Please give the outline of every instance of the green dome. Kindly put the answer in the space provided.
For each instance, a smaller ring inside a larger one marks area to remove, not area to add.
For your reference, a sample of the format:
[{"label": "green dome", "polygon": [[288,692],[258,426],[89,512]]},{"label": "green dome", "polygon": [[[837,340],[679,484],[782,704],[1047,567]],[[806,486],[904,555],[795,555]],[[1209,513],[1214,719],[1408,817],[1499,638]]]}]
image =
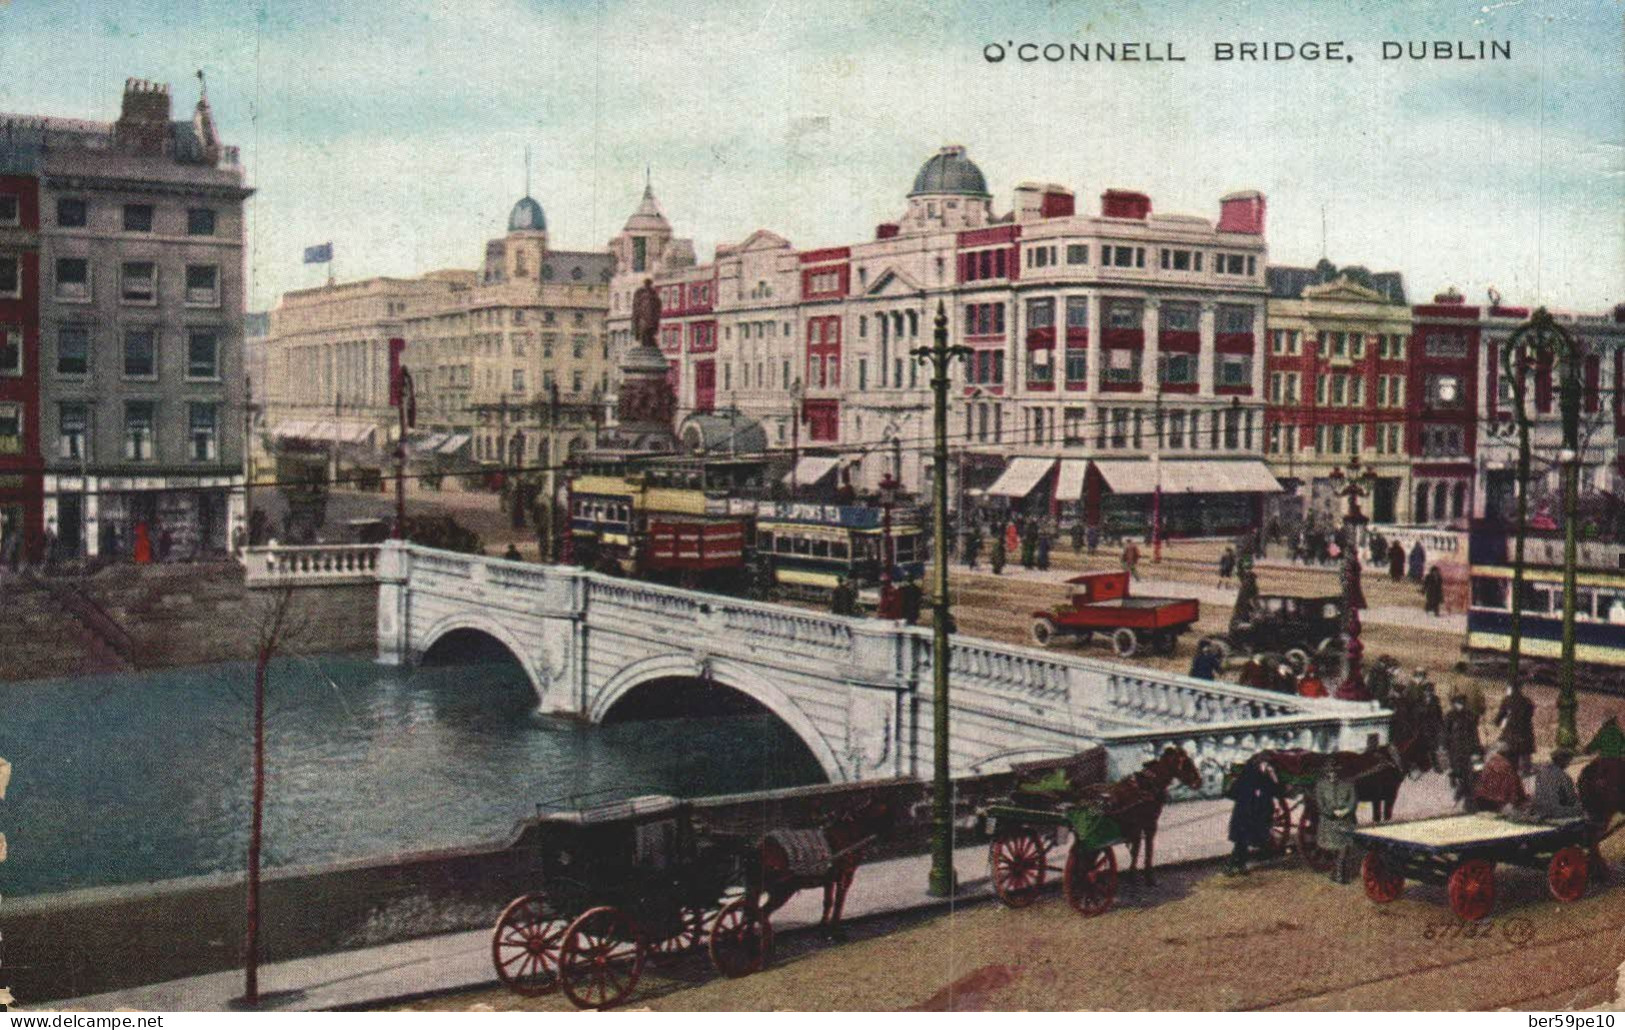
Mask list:
[{"label": "green dome", "polygon": [[921,167],[909,196],[932,194],[949,194],[985,198],[990,197],[983,174],[976,164],[967,158],[963,146],[945,146]]}]

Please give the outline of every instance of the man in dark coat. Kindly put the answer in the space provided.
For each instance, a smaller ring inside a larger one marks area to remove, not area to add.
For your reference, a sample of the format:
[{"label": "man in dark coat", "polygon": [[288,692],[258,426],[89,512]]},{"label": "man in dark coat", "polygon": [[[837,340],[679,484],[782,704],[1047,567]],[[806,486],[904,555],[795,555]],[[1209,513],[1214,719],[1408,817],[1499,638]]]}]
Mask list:
[{"label": "man in dark coat", "polygon": [[1437,771],[1441,767],[1438,753],[1442,742],[1444,719],[1444,713],[1434,685],[1430,681],[1424,685],[1424,696],[1414,712],[1417,718],[1416,731],[1420,736],[1426,749],[1425,753],[1433,763]]},{"label": "man in dark coat", "polygon": [[983,541],[981,530],[979,525],[971,527],[965,543],[965,555],[967,567],[971,569],[977,568],[977,562],[981,552]]},{"label": "man in dark coat", "polygon": [[1442,605],[1444,589],[1443,578],[1438,566],[1434,565],[1429,570],[1423,580],[1424,606],[1427,614],[1434,616],[1439,616]]},{"label": "man in dark coat", "polygon": [[856,593],[845,578],[840,578],[831,595],[831,613],[840,616],[851,616],[856,614]]},{"label": "man in dark coat", "polygon": [[1189,674],[1192,678],[1211,681],[1216,679],[1221,665],[1218,653],[1205,641],[1198,643],[1198,648],[1190,667]]},{"label": "man in dark coat", "polygon": [[1072,549],[1075,555],[1081,555],[1085,546],[1087,533],[1086,528],[1081,518],[1072,525],[1070,532],[1070,540]]},{"label": "man in dark coat", "polygon": [[1041,531],[1037,537],[1035,562],[1038,571],[1047,571],[1050,567],[1050,558],[1052,546],[1050,536],[1047,531]]},{"label": "man in dark coat", "polygon": [[1479,736],[1478,717],[1468,706],[1466,697],[1460,693],[1452,695],[1450,711],[1445,715],[1444,724],[1445,745],[1449,763],[1450,779],[1456,801],[1464,801],[1472,795],[1474,760],[1485,753]]},{"label": "man in dark coat", "polygon": [[1092,555],[1096,553],[1098,549],[1100,538],[1100,532],[1098,527],[1094,525],[1090,525],[1086,531],[1086,540],[1088,552]]},{"label": "man in dark coat", "polygon": [[901,617],[909,625],[914,625],[918,622],[922,609],[923,593],[918,581],[910,576],[899,589],[899,597]]},{"label": "man in dark coat", "polygon": [[1390,577],[1393,582],[1399,582],[1404,578],[1405,564],[1405,552],[1400,543],[1396,540],[1389,545],[1387,556]]},{"label": "man in dark coat", "polygon": [[992,570],[995,575],[1001,575],[1007,560],[1006,534],[1001,531],[994,534],[989,559]]},{"label": "man in dark coat", "polygon": [[1426,564],[1426,551],[1419,539],[1411,549],[1408,560],[1408,575],[1411,580],[1420,583],[1424,575]]},{"label": "man in dark coat", "polygon": [[1226,792],[1226,796],[1234,802],[1228,826],[1228,837],[1235,847],[1226,868],[1227,875],[1244,874],[1247,870],[1247,861],[1250,853],[1267,851],[1270,846],[1270,832],[1274,816],[1275,800],[1281,793],[1281,787],[1272,767],[1255,757],[1246,763]]},{"label": "man in dark coat", "polygon": [[1040,533],[1036,519],[1029,519],[1021,529],[1020,540],[1020,555],[1023,568],[1028,569],[1034,569],[1036,562],[1036,555]]},{"label": "man in dark coat", "polygon": [[1500,740],[1506,747],[1506,752],[1522,775],[1529,771],[1531,757],[1534,750],[1534,738],[1533,719],[1535,706],[1521,690],[1518,685],[1512,684],[1503,699],[1495,717],[1495,724],[1501,728]]},{"label": "man in dark coat", "polygon": [[1336,762],[1328,760],[1322,764],[1314,795],[1319,817],[1316,846],[1335,855],[1329,874],[1335,883],[1347,884],[1352,876],[1354,851],[1352,835],[1356,828],[1358,803],[1355,783],[1338,775]]}]

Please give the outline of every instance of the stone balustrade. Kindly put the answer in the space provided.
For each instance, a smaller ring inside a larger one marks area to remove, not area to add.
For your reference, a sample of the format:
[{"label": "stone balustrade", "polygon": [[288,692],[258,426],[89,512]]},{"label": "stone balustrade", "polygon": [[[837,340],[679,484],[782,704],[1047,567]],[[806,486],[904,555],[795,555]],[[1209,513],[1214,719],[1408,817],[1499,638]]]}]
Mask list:
[{"label": "stone balustrade", "polygon": [[1460,531],[1424,526],[1370,523],[1362,527],[1360,538],[1362,555],[1368,551],[1371,535],[1379,535],[1391,543],[1397,541],[1408,554],[1417,542],[1421,543],[1430,564],[1436,560],[1465,562],[1467,557],[1467,533]]},{"label": "stone balustrade", "polygon": [[245,554],[245,580],[249,588],[295,587],[377,582],[378,576],[379,547],[375,545],[342,544],[336,545],[259,547],[248,549]]}]

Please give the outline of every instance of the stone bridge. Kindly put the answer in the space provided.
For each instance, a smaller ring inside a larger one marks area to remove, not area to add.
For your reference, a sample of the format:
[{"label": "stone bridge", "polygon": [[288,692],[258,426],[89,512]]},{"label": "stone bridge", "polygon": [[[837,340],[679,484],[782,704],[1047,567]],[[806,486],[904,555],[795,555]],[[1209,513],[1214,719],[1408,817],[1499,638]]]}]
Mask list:
[{"label": "stone bridge", "polygon": [[[381,545],[261,549],[248,552],[248,582],[255,588],[377,581],[379,662],[417,663],[450,639],[496,641],[523,667],[544,711],[602,721],[642,686],[655,691],[699,684],[732,688],[774,714],[800,737],[832,783],[930,775],[933,750],[931,631],[880,619],[848,617],[605,576],[570,567],[536,565],[389,542]],[[1371,733],[1386,739],[1388,715],[1374,704],[1300,698],[1093,659],[1065,650],[1038,650],[956,635],[951,648],[951,766],[955,776],[996,772],[1015,762],[1070,754],[1099,743],[1107,748],[1113,775],[1124,775],[1171,743],[1185,748],[1204,770],[1203,794],[1215,794],[1226,764],[1265,748],[1362,749]]]}]

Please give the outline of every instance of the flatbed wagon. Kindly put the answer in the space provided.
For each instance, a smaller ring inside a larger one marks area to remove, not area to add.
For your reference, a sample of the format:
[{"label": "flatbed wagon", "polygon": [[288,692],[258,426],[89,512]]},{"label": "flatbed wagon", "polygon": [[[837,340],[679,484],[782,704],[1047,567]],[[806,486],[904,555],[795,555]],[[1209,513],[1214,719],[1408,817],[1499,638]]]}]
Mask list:
[{"label": "flatbed wagon", "polygon": [[1117,656],[1130,657],[1147,645],[1160,654],[1172,654],[1177,638],[1197,623],[1201,612],[1198,599],[1131,596],[1128,572],[1085,573],[1065,581],[1072,587],[1068,601],[1051,609],[1032,612],[1031,638],[1040,646],[1048,646],[1059,637],[1070,637],[1087,644],[1097,633],[1109,640]]},{"label": "flatbed wagon", "polygon": [[1495,868],[1498,863],[1546,871],[1549,893],[1560,902],[1575,902],[1584,895],[1588,882],[1590,829],[1584,818],[1552,822],[1521,822],[1486,812],[1382,824],[1354,832],[1353,840],[1366,851],[1361,875],[1367,897],[1376,903],[1389,903],[1402,895],[1406,879],[1446,886],[1450,910],[1460,919],[1471,922],[1485,918],[1492,911],[1495,898]]}]

